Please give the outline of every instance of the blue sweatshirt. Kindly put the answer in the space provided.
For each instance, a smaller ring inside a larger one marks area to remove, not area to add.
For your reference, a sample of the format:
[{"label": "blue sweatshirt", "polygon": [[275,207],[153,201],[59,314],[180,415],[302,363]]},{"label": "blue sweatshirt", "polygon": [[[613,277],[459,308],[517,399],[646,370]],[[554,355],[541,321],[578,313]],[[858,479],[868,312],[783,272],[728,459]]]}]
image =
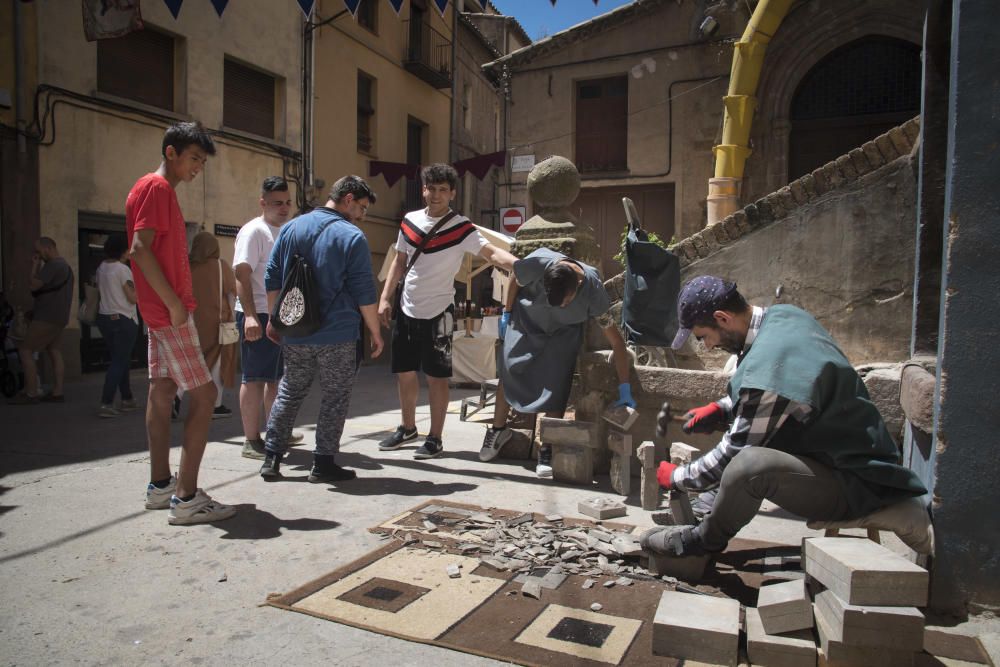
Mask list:
[{"label": "blue sweatshirt", "polygon": [[323,323],[319,330],[307,337],[286,337],[284,343],[302,345],[327,345],[356,341],[360,336],[360,306],[373,305],[377,297],[368,244],[363,232],[332,208],[320,207],[289,222],[283,226],[275,242],[265,272],[265,287],[268,292],[281,290],[284,277],[291,268],[293,255],[300,254],[310,266],[320,295],[320,307]]}]

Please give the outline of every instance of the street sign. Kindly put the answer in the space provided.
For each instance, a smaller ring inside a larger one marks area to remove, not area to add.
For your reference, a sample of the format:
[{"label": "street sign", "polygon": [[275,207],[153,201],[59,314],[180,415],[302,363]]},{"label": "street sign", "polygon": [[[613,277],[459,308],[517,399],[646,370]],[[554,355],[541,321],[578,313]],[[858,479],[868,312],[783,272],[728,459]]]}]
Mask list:
[{"label": "street sign", "polygon": [[512,172],[529,172],[535,165],[535,154],[530,154],[528,155],[520,155],[512,156]]},{"label": "street sign", "polygon": [[504,231],[510,233],[514,233],[525,221],[526,210],[524,206],[517,206],[513,207],[500,208],[500,218]]}]

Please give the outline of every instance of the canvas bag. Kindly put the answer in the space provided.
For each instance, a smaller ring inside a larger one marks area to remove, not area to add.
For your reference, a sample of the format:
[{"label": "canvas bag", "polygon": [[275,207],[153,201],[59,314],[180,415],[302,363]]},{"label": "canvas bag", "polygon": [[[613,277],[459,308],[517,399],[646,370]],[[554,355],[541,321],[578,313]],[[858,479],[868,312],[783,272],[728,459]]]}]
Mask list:
[{"label": "canvas bag", "polygon": [[218,336],[220,345],[227,345],[234,344],[239,342],[239,333],[236,322],[232,321],[222,321],[226,314],[226,307],[227,303],[223,288],[222,259],[218,260],[219,272],[220,296],[220,313],[219,332]]},{"label": "canvas bag", "polygon": [[680,289],[680,264],[676,255],[649,240],[646,232],[637,224],[630,224],[625,243],[626,271],[622,315],[622,325],[627,342],[636,345],[659,347],[670,347],[677,330],[677,301]]}]

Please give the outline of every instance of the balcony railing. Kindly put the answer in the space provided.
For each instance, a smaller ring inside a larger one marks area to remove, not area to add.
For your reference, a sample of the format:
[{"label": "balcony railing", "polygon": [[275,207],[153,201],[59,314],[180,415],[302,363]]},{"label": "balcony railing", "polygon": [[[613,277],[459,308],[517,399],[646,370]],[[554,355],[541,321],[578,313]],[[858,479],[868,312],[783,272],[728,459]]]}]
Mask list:
[{"label": "balcony railing", "polygon": [[405,69],[435,88],[441,89],[450,87],[452,82],[451,59],[451,41],[422,20],[415,23],[405,20],[407,40],[403,63]]}]

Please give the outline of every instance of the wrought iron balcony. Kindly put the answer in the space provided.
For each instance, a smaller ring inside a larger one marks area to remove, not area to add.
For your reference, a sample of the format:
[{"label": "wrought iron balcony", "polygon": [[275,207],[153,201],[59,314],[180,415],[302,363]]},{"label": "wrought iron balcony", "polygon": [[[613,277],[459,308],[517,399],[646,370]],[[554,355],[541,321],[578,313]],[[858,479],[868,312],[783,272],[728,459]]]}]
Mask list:
[{"label": "wrought iron balcony", "polygon": [[403,62],[405,69],[430,85],[438,89],[449,88],[452,82],[451,53],[451,41],[422,20],[417,21],[405,20],[407,39]]}]

